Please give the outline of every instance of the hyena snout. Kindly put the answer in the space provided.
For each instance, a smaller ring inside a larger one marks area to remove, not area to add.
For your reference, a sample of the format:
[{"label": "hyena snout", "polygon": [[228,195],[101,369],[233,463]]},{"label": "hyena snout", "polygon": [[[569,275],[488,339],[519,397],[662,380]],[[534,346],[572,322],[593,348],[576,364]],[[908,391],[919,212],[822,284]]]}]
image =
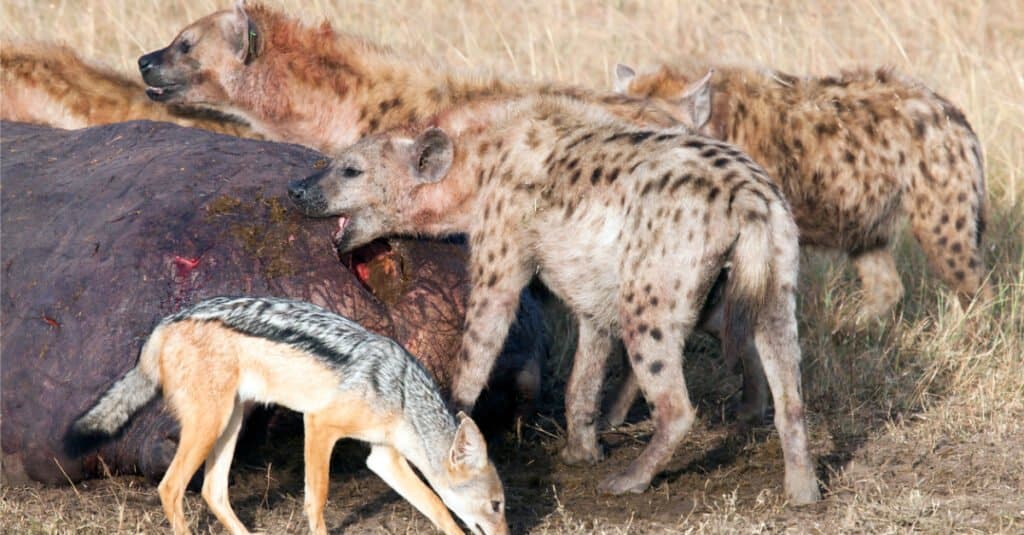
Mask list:
[{"label": "hyena snout", "polygon": [[288,184],[288,195],[292,202],[307,216],[322,216],[326,215],[327,205],[327,201],[319,182],[322,177],[327,173],[323,171],[301,180],[294,180]]},{"label": "hyena snout", "polygon": [[165,64],[164,57],[167,49],[165,48],[141,56],[138,61],[139,69],[144,82],[147,86],[146,93],[150,99],[158,102],[167,101],[181,91],[185,85],[179,76],[172,74]]},{"label": "hyena snout", "polygon": [[162,62],[162,55],[164,48],[156,51],[142,55],[138,60],[139,70],[144,77],[153,69],[159,66]]}]

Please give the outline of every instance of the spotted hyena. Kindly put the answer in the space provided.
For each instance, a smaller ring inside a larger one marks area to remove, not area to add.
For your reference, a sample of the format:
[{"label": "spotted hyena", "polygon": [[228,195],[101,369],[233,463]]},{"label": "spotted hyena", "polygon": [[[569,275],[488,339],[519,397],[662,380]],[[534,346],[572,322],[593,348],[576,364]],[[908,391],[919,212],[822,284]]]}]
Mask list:
[{"label": "spotted hyena", "polygon": [[3,43],[0,47],[0,92],[3,96],[3,104],[0,108],[0,119],[46,125],[59,128],[70,129],[141,119],[171,122],[184,126],[194,127],[242,137],[258,137],[243,122],[208,111],[175,106],[163,106],[150,101],[142,93],[144,88],[141,83],[111,69],[88,62],[69,47],[50,43]]},{"label": "spotted hyena", "polygon": [[337,30],[326,22],[313,27],[283,12],[258,3],[237,2],[236,7],[206,15],[184,28],[168,46],[139,57],[138,64],[150,98],[165,104],[207,108],[242,118],[268,139],[302,144],[327,153],[345,148],[363,136],[423,120],[456,106],[483,100],[540,94],[565,94],[592,101],[619,116],[638,123],[668,126],[677,123],[668,113],[644,101],[610,93],[596,93],[574,87],[530,81],[512,81],[493,76],[463,73],[420,57],[408,58],[386,47]]},{"label": "spotted hyena", "polygon": [[887,69],[850,71],[837,76],[800,78],[774,71],[719,67],[699,80],[667,66],[641,76],[621,64],[616,70],[618,91],[638,97],[649,97],[673,108],[677,118],[709,135],[737,144],[763,165],[785,193],[799,227],[802,243],[846,252],[852,260],[864,288],[864,305],[856,321],[861,322],[886,313],[903,297],[903,287],[889,247],[901,216],[907,214],[912,232],[922,246],[934,271],[954,290],[965,308],[976,295],[989,296],[981,247],[985,223],[985,185],[981,145],[963,113],[951,103],[923,85]]},{"label": "spotted hyena", "polygon": [[443,114],[423,126],[368,137],[338,155],[329,169],[289,186],[291,198],[310,216],[338,216],[337,247],[347,250],[386,234],[470,235],[472,284],[463,343],[464,365],[455,385],[456,402],[471,407],[482,387],[513,316],[520,291],[535,274],[574,311],[580,326],[577,352],[566,395],[569,440],[561,456],[568,462],[597,461],[603,456],[596,437],[599,391],[612,340],[621,336],[642,390],[652,405],[657,429],[645,451],[624,471],[605,480],[600,487],[610,493],[642,492],[667,461],[695,418],[682,373],[681,346],[695,326],[711,286],[731,264],[724,294],[725,347],[734,352],[752,336],[772,390],[786,465],[786,492],[795,503],[812,502],[820,497],[806,443],[801,395],[794,291],[798,266],[798,232],[780,191],[757,165],[735,147],[681,129],[645,129],[615,118],[598,107],[565,97],[535,97],[468,107]]}]

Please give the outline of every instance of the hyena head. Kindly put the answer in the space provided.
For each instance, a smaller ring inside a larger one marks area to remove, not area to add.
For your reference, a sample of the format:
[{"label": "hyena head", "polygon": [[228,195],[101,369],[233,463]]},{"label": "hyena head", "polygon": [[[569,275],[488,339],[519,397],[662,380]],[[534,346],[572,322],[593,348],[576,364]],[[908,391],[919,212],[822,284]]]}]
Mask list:
[{"label": "hyena head", "polygon": [[334,237],[334,245],[340,253],[348,252],[377,238],[404,232],[414,223],[422,205],[420,190],[445,178],[453,162],[454,148],[451,138],[439,128],[429,128],[414,139],[388,134],[369,136],[338,153],[330,166],[307,178],[291,182],[288,187],[289,197],[308,217],[338,217],[339,228]]},{"label": "hyena head", "polygon": [[707,130],[711,127],[712,104],[713,95],[711,81],[714,70],[709,70],[700,80],[692,81],[685,76],[665,66],[651,72],[639,74],[629,66],[618,64],[615,70],[614,90],[618,93],[637,98],[653,99],[660,102],[662,108],[683,124],[706,135],[715,135]]},{"label": "hyena head", "polygon": [[486,440],[471,418],[460,411],[458,415],[459,425],[451,447],[444,461],[445,465],[438,481],[431,482],[444,503],[474,533],[479,535],[508,534],[505,516],[505,501],[503,487],[497,472],[487,453]]},{"label": "hyena head", "polygon": [[183,29],[167,47],[151,52],[140,57],[138,63],[143,80],[149,86],[145,92],[152,100],[174,104],[189,105],[214,105],[226,103],[229,99],[228,82],[259,54],[261,44],[257,33],[245,11],[244,0],[238,0],[234,9],[220,11],[201,18]]}]

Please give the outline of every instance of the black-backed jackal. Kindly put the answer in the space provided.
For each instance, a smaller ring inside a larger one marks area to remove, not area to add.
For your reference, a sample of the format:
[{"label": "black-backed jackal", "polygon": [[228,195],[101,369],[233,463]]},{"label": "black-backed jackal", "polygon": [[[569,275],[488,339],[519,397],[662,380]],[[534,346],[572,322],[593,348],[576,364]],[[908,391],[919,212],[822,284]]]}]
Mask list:
[{"label": "black-backed jackal", "polygon": [[[161,501],[175,533],[189,533],[182,506],[183,493],[192,475],[205,460],[205,479],[201,493],[215,515],[231,533],[248,533],[228,502],[228,473],[241,425],[243,401],[275,403],[305,414],[305,509],[312,533],[326,534],[323,512],[327,494],[330,455],[335,441],[348,436],[372,444],[366,465],[446,533],[462,533],[445,506],[449,507],[477,534],[506,533],[503,486],[487,454],[485,441],[474,422],[462,413],[455,417],[448,409],[432,379],[419,362],[393,340],[370,333],[352,321],[311,304],[283,299],[219,297],[205,301],[161,320],[142,349],[138,365],[121,379],[71,429],[77,435],[111,435],[162,389],[166,403],[182,425],[178,450],[159,487]],[[437,495],[416,476],[408,462],[420,470]]]}]

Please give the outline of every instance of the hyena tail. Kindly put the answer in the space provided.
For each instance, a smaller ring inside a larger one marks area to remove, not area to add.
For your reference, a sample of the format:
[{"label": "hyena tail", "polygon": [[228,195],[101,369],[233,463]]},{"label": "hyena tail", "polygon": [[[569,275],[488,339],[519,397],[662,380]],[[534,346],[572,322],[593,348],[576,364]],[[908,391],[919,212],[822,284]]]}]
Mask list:
[{"label": "hyena tail", "polygon": [[141,352],[138,364],[110,388],[95,405],[72,424],[72,434],[82,437],[93,437],[97,438],[113,436],[128,422],[130,418],[158,394],[160,383],[158,360],[159,354],[162,349],[163,335],[159,326],[147,341]]},{"label": "hyena tail", "polygon": [[732,249],[731,260],[732,266],[729,273],[724,296],[724,321],[722,337],[723,351],[727,356],[742,355],[747,345],[751,343],[759,312],[774,298],[773,292],[777,284],[777,276],[786,275],[786,268],[779,263],[783,260],[778,258],[780,251],[776,244],[781,236],[791,236],[796,239],[796,226],[783,204],[757,202],[758,207],[743,216],[745,223]]}]

